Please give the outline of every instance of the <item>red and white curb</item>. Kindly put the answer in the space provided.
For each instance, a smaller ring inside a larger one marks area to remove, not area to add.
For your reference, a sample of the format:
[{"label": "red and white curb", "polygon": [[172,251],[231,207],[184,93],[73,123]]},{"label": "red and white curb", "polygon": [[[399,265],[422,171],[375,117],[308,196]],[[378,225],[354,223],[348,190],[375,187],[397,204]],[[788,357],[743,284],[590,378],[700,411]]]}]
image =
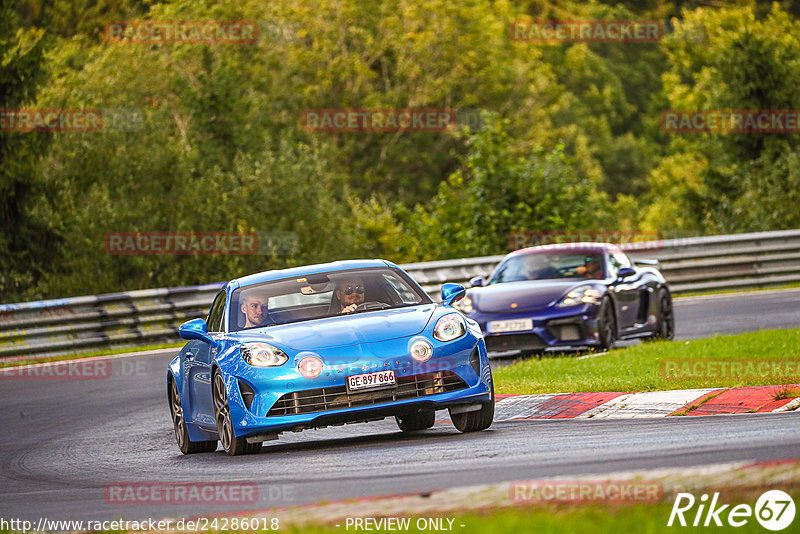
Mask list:
[{"label": "red and white curb", "polygon": [[680,414],[691,415],[712,415],[742,413],[760,413],[790,411],[800,408],[800,398],[774,400],[780,391],[800,388],[800,384],[792,385],[758,386],[735,388],[698,389],[626,393],[616,392],[525,395],[497,395],[494,421],[534,419],[596,418],[642,418],[663,417]]}]

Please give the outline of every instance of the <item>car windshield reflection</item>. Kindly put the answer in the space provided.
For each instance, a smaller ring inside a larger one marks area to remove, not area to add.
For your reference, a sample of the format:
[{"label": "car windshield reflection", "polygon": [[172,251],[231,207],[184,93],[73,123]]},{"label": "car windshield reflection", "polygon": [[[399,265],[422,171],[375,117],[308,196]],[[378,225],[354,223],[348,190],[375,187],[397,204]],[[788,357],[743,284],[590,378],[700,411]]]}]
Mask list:
[{"label": "car windshield reflection", "polygon": [[537,280],[580,279],[600,279],[605,277],[605,269],[602,253],[591,251],[586,252],[578,251],[566,252],[541,252],[517,255],[507,259],[496,271],[489,283],[493,284]]},{"label": "car windshield reflection", "polygon": [[267,327],[317,319],[413,306],[431,303],[430,298],[399,270],[388,268],[372,268],[343,271],[335,271],[251,285],[236,289],[232,294],[229,312],[231,332],[255,328]]}]

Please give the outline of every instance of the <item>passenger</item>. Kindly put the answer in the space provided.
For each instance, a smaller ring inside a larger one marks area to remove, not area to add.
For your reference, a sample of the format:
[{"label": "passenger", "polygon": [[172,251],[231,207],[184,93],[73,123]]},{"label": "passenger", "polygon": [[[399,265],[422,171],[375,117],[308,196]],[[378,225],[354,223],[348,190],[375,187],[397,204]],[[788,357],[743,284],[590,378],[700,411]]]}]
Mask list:
[{"label": "passenger", "polygon": [[554,268],[550,262],[549,258],[544,255],[531,255],[526,265],[523,279],[528,280],[539,280],[560,278],[561,276],[558,270]]}]

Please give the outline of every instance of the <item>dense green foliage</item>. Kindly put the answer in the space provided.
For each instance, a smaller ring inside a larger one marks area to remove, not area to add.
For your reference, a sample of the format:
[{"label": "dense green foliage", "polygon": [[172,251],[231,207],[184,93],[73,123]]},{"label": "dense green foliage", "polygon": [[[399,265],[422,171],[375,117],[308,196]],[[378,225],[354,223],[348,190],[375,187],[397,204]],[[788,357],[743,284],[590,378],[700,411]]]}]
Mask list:
[{"label": "dense green foliage", "polygon": [[[3,108],[99,109],[130,114],[137,120],[92,132],[0,132],[0,266],[0,302],[150,287],[203,283],[282,266],[367,256],[404,262],[504,253],[511,231],[560,229],[655,230],[665,235],[715,233],[800,227],[800,154],[796,134],[667,134],[660,129],[660,113],[667,109],[800,109],[800,26],[793,8],[733,1],[698,8],[706,2],[624,2],[468,1],[265,0],[147,2],[134,0],[22,1],[13,6],[4,0],[0,26],[0,84]],[[191,231],[294,232],[298,241],[292,251],[252,256],[109,256],[104,247],[104,235],[121,231]],[[312,132],[300,127],[304,109],[448,108],[484,111],[478,127],[440,132]],[[530,43],[509,39],[509,22],[522,19],[670,19],[671,32],[659,43]],[[106,23],[121,20],[250,20],[260,25],[256,44],[119,44],[102,38]]]},{"label": "dense green foliage", "polygon": [[[36,202],[47,198],[47,188],[37,171],[37,162],[48,142],[45,134],[29,135],[0,128],[0,296],[5,298],[30,295],[48,269],[46,265],[52,257],[51,250],[57,248],[55,234],[48,224],[35,211]],[[44,70],[44,36],[41,30],[20,28],[16,15],[7,0],[0,2],[0,109],[11,109],[25,107],[34,101]]]}]

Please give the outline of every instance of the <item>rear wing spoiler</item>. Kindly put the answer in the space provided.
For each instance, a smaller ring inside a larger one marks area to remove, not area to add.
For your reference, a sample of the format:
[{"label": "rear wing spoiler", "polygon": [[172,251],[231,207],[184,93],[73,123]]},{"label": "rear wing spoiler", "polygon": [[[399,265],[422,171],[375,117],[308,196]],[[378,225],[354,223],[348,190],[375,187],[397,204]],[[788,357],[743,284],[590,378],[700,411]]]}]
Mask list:
[{"label": "rear wing spoiler", "polygon": [[659,260],[657,259],[634,259],[633,261],[635,264],[642,265],[646,266],[659,267]]}]

